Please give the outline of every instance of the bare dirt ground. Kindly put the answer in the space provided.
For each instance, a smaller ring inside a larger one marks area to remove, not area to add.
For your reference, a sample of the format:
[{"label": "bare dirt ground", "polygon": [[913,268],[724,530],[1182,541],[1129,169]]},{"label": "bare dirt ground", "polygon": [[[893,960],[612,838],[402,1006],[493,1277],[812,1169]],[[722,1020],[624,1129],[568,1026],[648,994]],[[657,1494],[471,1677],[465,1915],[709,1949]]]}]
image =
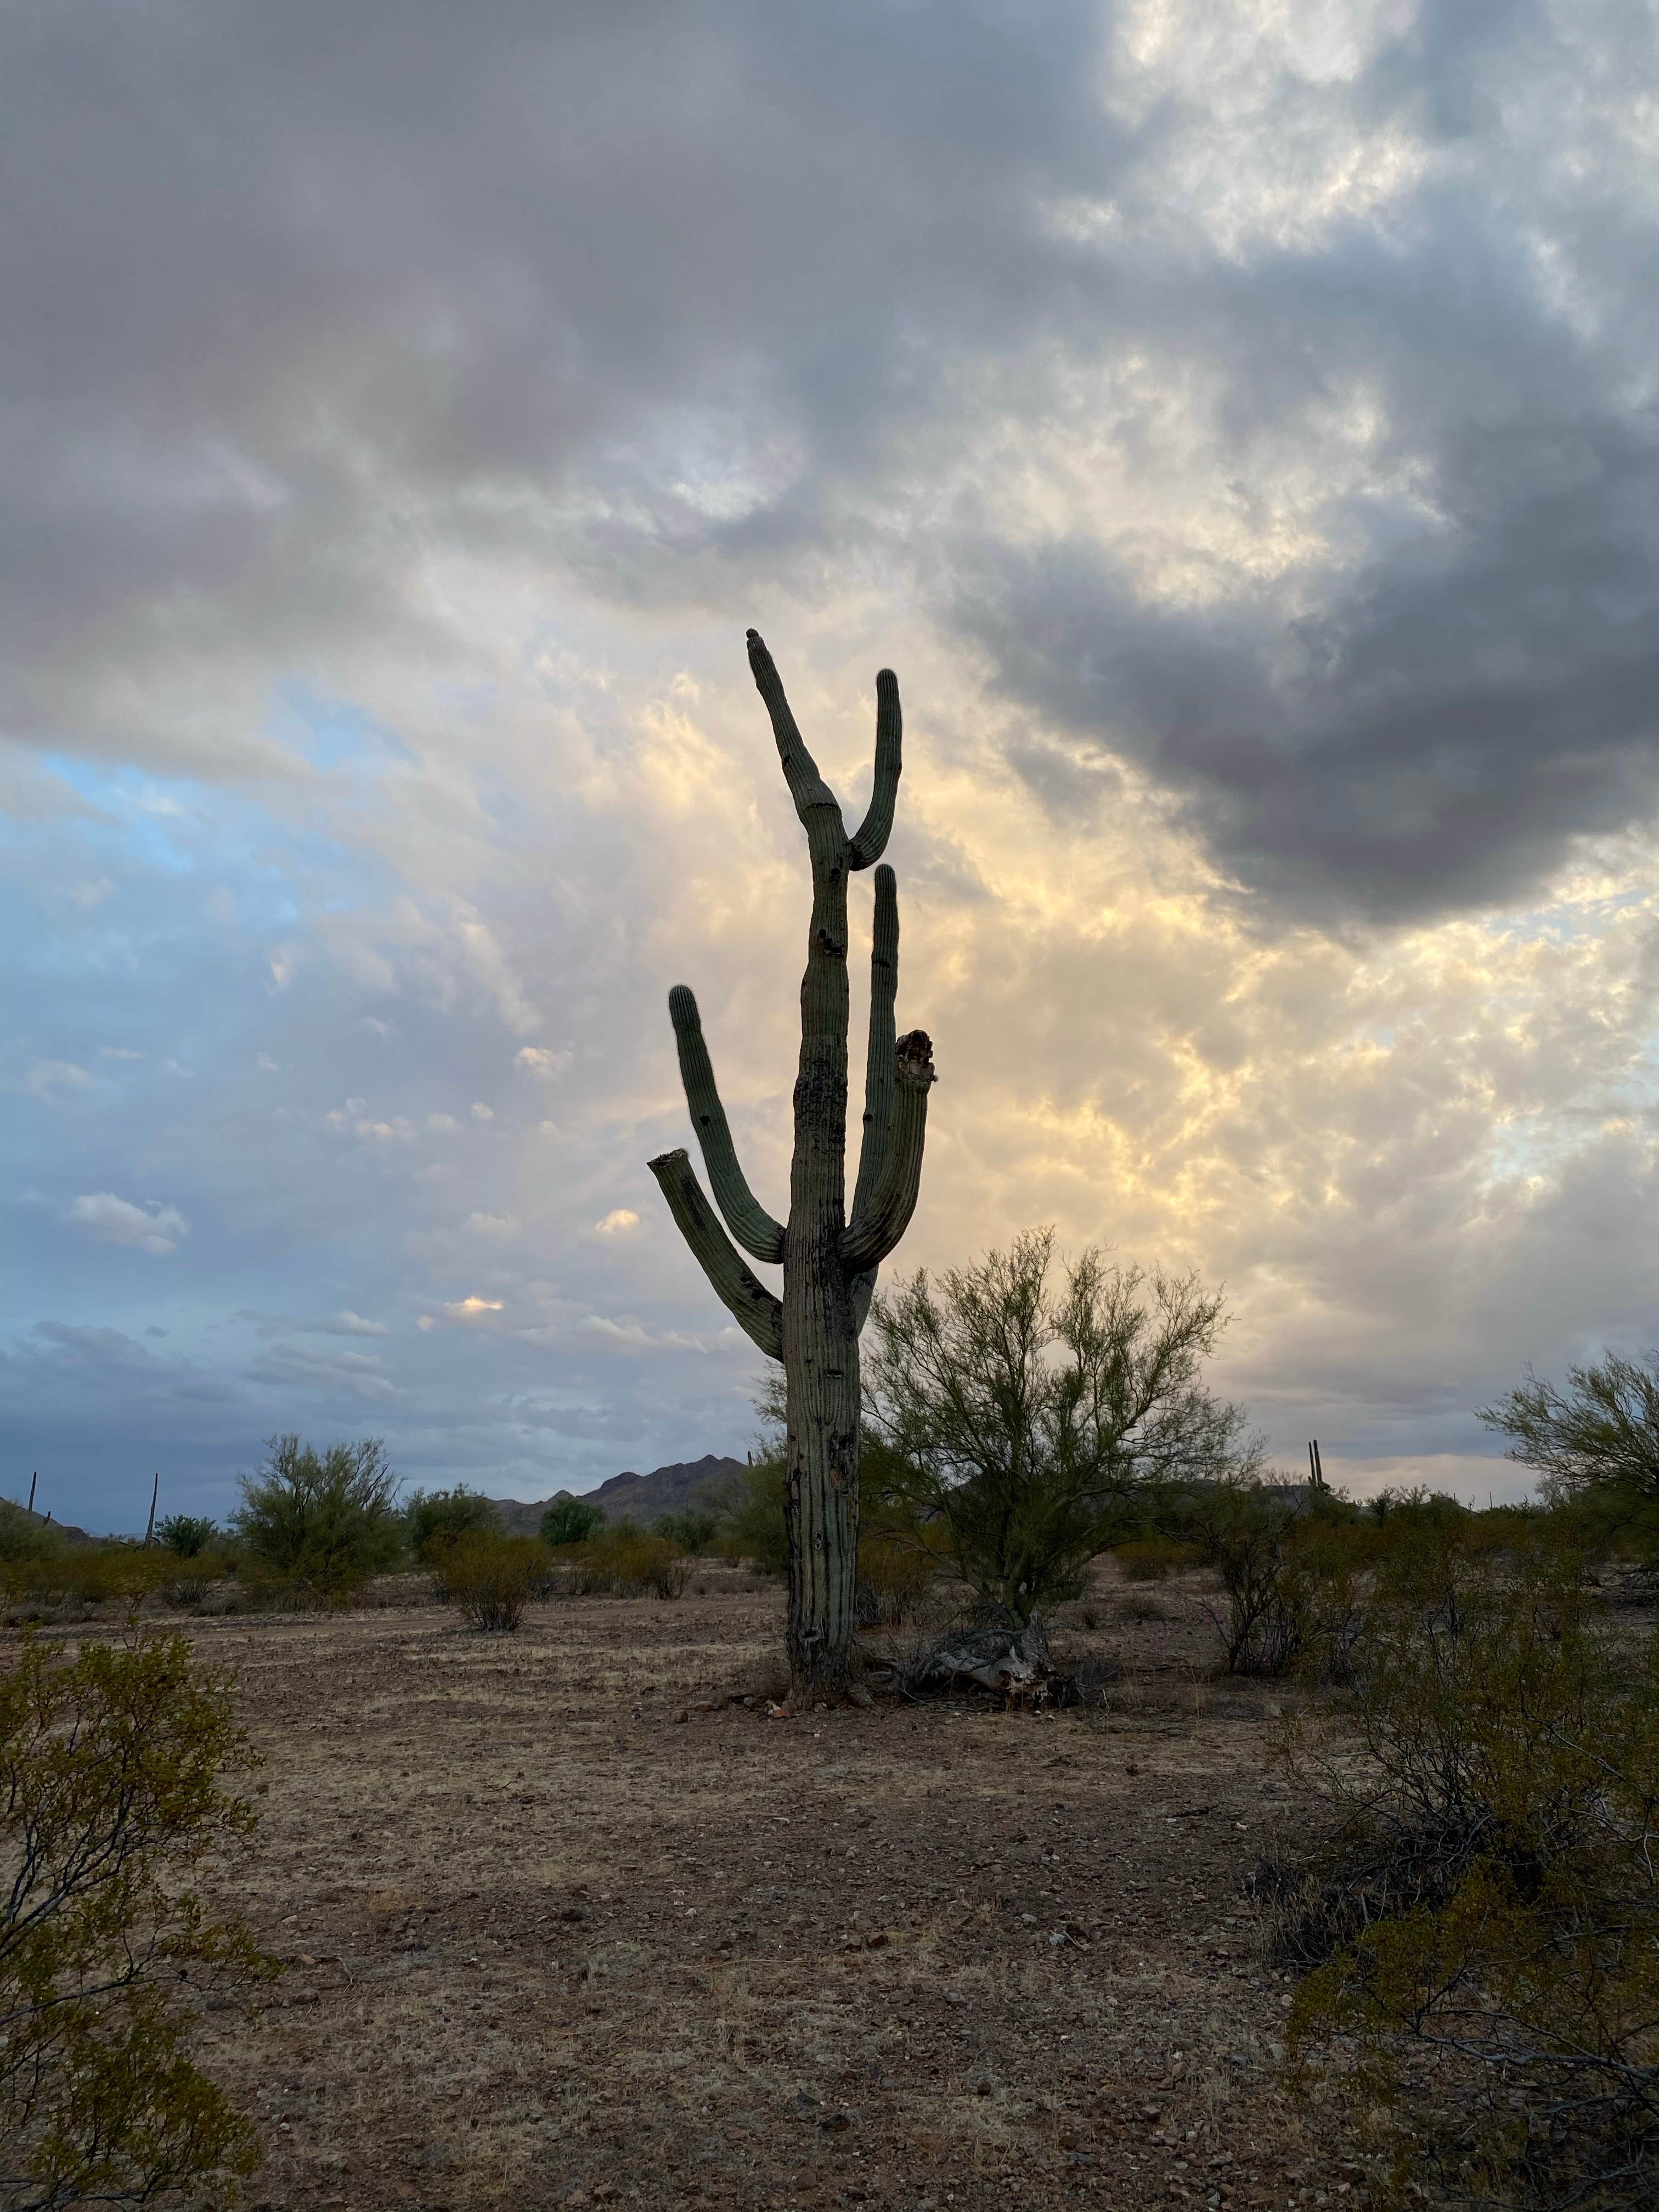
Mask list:
[{"label": "bare dirt ground", "polygon": [[565,1599],[533,1609],[516,1636],[481,1637],[437,1607],[187,1623],[202,1654],[239,1670],[243,1717],[265,1760],[262,1852],[236,1900],[290,1972],[252,2021],[238,2009],[208,2016],[203,2057],[260,2124],[268,2154],[251,2200],[267,2208],[617,2205],[990,2207],[1176,2203],[1237,2207],[1348,2202],[1357,2168],[1279,2090],[1274,2063],[1288,1990],[1261,1963],[1243,1881],[1291,1800],[1266,1759],[1272,1695],[1203,1680],[1214,1651],[1190,1594],[1106,1584],[1066,1632],[1071,1650],[1115,1654],[1127,1667],[1106,1712],[1050,1716],[896,1704],[777,1719],[730,1699],[775,1686],[781,1599],[715,1570],[678,1603]]}]

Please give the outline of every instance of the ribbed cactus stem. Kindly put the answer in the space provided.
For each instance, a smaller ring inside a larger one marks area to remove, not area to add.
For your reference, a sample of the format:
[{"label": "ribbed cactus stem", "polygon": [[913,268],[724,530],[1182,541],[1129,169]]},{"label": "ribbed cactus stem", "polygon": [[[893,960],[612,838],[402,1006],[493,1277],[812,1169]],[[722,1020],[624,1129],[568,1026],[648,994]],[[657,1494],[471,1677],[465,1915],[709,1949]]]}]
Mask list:
[{"label": "ribbed cactus stem", "polygon": [[704,1157],[714,1199],[735,1241],[757,1260],[775,1264],[783,1259],[784,1230],[755,1199],[738,1160],[704,1040],[696,1000],[690,989],[681,984],[670,992],[669,1007],[676,1035],[684,1088]]},{"label": "ribbed cactus stem", "polygon": [[837,1698],[848,1687],[856,1572],[860,1400],[858,1336],[869,1307],[878,1264],[898,1243],[916,1205],[933,1066],[925,1032],[895,1040],[898,933],[896,880],[890,867],[877,869],[863,1137],[851,1228],[845,1206],[848,1081],[848,876],[878,860],[891,831],[902,763],[902,720],[896,680],[890,670],[878,674],[875,781],[870,805],[857,835],[848,838],[839,805],[805,744],[764,641],[750,629],[747,646],[757,686],[768,709],[786,781],[807,837],[813,891],[801,1008],[788,1220],[782,1227],[756,1200],[737,1160],[691,992],[679,985],[670,997],[684,1085],[718,1203],[734,1236],[756,1258],[784,1265],[781,1304],[752,1275],[720,1224],[683,1150],[650,1163],[678,1224],[718,1295],[756,1343],[785,1365],[789,1577],[787,1642],[795,1698]]},{"label": "ribbed cactus stem", "polygon": [[897,1041],[895,1055],[896,1085],[890,1129],[878,1174],[866,1205],[854,1210],[854,1218],[840,1241],[842,1267],[854,1275],[875,1267],[896,1248],[908,1224],[918,1199],[924,1146],[928,1091],[935,1079],[930,1037],[916,1030]]},{"label": "ribbed cactus stem", "polygon": [[726,1237],[700,1184],[684,1149],[677,1149],[648,1161],[678,1226],[714,1289],[736,1320],[761,1350],[775,1359],[783,1358],[781,1302],[756,1278]]}]

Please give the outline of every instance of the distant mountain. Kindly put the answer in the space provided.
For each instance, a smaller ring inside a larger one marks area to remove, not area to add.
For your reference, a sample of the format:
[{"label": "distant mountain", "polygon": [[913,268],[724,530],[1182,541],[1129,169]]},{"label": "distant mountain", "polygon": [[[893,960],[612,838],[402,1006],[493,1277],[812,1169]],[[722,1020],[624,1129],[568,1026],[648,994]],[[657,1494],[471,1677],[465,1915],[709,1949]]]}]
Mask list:
[{"label": "distant mountain", "polygon": [[[745,1473],[744,1462],[710,1454],[696,1462],[663,1466],[645,1475],[631,1471],[622,1472],[582,1496],[602,1509],[610,1522],[630,1520],[646,1526],[662,1514],[681,1512],[694,1505],[719,1506],[724,1488],[735,1486]],[[537,1502],[494,1499],[504,1528],[511,1534],[536,1534],[548,1504],[576,1494],[562,1489],[550,1498]]]}]

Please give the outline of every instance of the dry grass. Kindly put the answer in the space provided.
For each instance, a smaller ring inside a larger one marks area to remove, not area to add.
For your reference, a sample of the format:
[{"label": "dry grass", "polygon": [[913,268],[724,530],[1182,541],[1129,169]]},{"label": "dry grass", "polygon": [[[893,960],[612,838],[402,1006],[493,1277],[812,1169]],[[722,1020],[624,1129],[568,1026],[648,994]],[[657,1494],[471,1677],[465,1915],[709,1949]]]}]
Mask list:
[{"label": "dry grass", "polygon": [[203,1652],[240,1668],[244,1718],[266,1757],[265,1844],[255,1886],[239,1902],[292,1971],[267,2010],[209,2016],[204,2057],[260,2120],[268,2156],[252,2201],[271,2208],[647,2205],[971,2207],[1314,2203],[1348,2178],[1280,2097],[1273,2063],[1287,1991],[1261,1964],[1241,1885],[1284,1793],[1264,1765],[1265,1698],[1200,1680],[1210,1652],[1192,1600],[1165,1585],[1163,1620],[1134,1620],[1109,1580],[1068,1641],[1123,1662],[1107,1706],[1050,1717],[902,1705],[775,1720],[730,1698],[773,1685],[781,1601],[716,1568],[680,1603],[564,1599],[532,1610],[516,1637],[478,1637],[435,1607],[191,1624]]}]

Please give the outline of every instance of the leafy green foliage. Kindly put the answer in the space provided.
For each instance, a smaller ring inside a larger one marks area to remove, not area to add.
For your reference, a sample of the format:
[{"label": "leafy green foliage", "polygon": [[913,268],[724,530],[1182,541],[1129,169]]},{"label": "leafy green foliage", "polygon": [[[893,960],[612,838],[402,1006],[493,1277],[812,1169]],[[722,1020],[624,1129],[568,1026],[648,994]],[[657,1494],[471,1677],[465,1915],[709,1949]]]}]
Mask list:
[{"label": "leafy green foliage", "polygon": [[162,1547],[181,1559],[193,1559],[211,1548],[218,1535],[217,1523],[210,1516],[176,1514],[165,1516],[156,1524],[155,1537]]},{"label": "leafy green foliage", "polygon": [[1556,1516],[1407,1519],[1369,1574],[1351,1656],[1352,1690],[1338,1708],[1292,1728],[1286,1748],[1294,1774],[1324,1792],[1334,1817],[1329,1838],[1308,1862],[1281,1870],[1278,1916],[1280,1954],[1310,1971],[1294,2002],[1291,2040],[1305,2061],[1340,2047],[1343,2062],[1325,2075],[1363,2124],[1381,2124],[1403,2176],[1434,2162],[1457,2193],[1504,2204],[1650,2204],[1659,2171],[1659,1888],[1650,1853],[1659,1823],[1659,1645],[1619,1639],[1598,1612]]},{"label": "leafy green foliage", "polygon": [[448,1490],[415,1490],[404,1502],[402,1515],[404,1536],[411,1554],[418,1564],[431,1564],[436,1553],[465,1535],[482,1532],[500,1532],[500,1516],[491,1500],[462,1485]]},{"label": "leafy green foliage", "polygon": [[1638,1554],[1651,1571],[1659,1570],[1659,1352],[1650,1352],[1639,1362],[1612,1353],[1595,1363],[1570,1365],[1565,1390],[1527,1370],[1526,1382],[1497,1403],[1480,1410],[1479,1419],[1510,1440],[1509,1458],[1540,1471],[1546,1500],[1577,1510],[1593,1541],[1620,1542]]},{"label": "leafy green foliage", "polygon": [[474,1528],[435,1547],[430,1553],[439,1588],[446,1601],[458,1606],[471,1627],[489,1632],[517,1631],[531,1598],[546,1590],[552,1561],[549,1548],[537,1538],[507,1535],[496,1529]]},{"label": "leafy green foliage", "polygon": [[1239,1409],[1212,1396],[1200,1380],[1200,1365],[1224,1325],[1221,1303],[1195,1279],[1108,1267],[1098,1252],[1088,1251],[1053,1285],[1054,1234],[1030,1233],[970,1267],[945,1272],[936,1287],[924,1272],[875,1302],[866,1375],[872,1429],[894,1455],[913,1511],[943,1529],[959,1573],[1001,1613],[1021,1624],[1046,1604],[1077,1593],[1087,1563],[1121,1535],[1159,1490],[1251,1466],[1255,1454]]},{"label": "leafy green foliage", "polygon": [[255,1823],[246,1803],[222,1791],[221,1778],[256,1763],[233,1721],[228,1683],[194,1663],[184,1638],[171,1637],[117,1645],[88,1642],[73,1656],[28,1638],[0,1676],[0,1803],[8,1886],[0,1915],[0,2185],[13,2212],[46,2212],[88,2201],[138,2206],[162,2191],[252,2171],[258,2157],[253,2131],[187,2056],[194,1996],[275,1972],[240,1923],[215,1917],[198,1895],[197,1879],[209,1863],[244,1849]]},{"label": "leafy green foliage", "polygon": [[652,1524],[652,1534],[661,1537],[690,1557],[699,1557],[707,1553],[721,1531],[721,1516],[709,1510],[690,1508],[679,1512],[660,1515]]},{"label": "leafy green foliage", "polygon": [[539,1531],[542,1541],[554,1549],[588,1542],[605,1527],[605,1516],[602,1508],[584,1498],[570,1498],[556,1500],[542,1515]]},{"label": "leafy green foliage", "polygon": [[301,1595],[334,1601],[348,1597],[372,1574],[392,1565],[402,1549],[403,1532],[395,1502],[396,1483],[381,1439],[337,1443],[320,1455],[291,1432],[269,1439],[267,1461],[254,1476],[241,1478],[242,1504],[233,1523],[254,1560]]},{"label": "leafy green foliage", "polygon": [[57,1555],[65,1548],[64,1540],[58,1530],[11,1501],[0,1499],[0,1563],[8,1564],[40,1559]]}]

